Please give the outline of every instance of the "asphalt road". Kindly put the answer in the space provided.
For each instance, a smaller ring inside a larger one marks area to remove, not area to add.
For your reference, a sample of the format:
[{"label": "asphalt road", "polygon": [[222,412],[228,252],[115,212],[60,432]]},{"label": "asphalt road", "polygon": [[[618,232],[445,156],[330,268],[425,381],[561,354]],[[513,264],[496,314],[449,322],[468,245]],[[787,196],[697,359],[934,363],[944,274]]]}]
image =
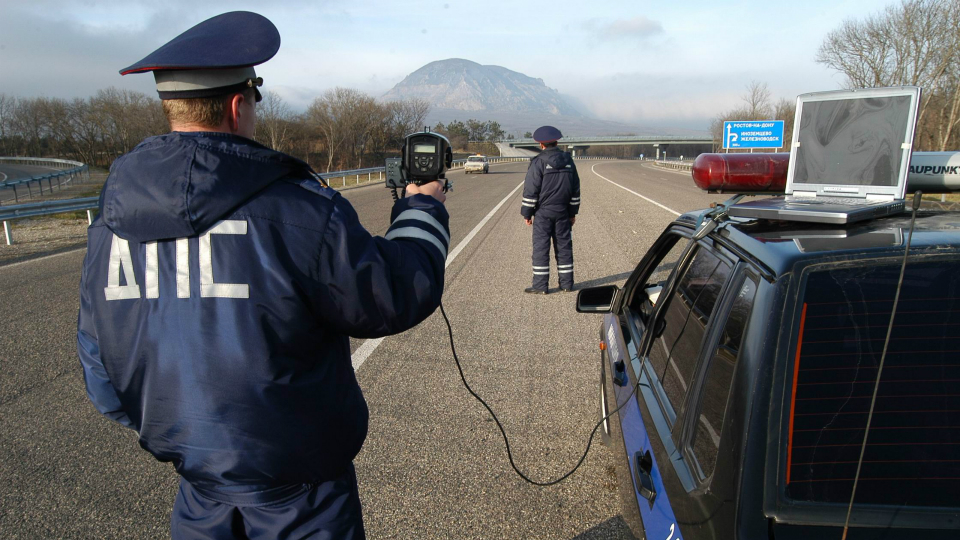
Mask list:
[{"label": "asphalt road", "polygon": [[[601,539],[630,537],[621,519],[610,453],[597,439],[582,467],[566,481],[550,488],[527,485],[510,469],[502,440],[488,413],[462,388],[439,311],[415,329],[383,340],[375,349],[358,341],[353,344],[355,363],[364,355],[357,373],[371,411],[370,433],[356,463],[369,538],[514,538]],[[165,538],[177,481],[174,471],[139,449],[134,434],[99,417],[87,400],[75,348],[77,288],[84,250],[0,267],[0,486],[0,538]],[[599,316],[574,313],[575,294],[557,293],[555,267],[549,296],[522,295],[531,280],[530,233],[518,214],[525,164],[492,165],[490,175],[450,174],[455,186],[446,203],[451,215],[452,249],[447,271],[444,306],[452,322],[456,345],[467,380],[497,413],[511,439],[515,462],[528,476],[541,481],[559,477],[577,462],[597,418]],[[574,231],[575,277],[579,287],[623,282],[647,248],[678,212],[701,208],[718,199],[695,189],[687,173],[659,170],[638,162],[579,161],[583,202]],[[378,186],[344,191],[374,235],[386,232],[392,201],[388,191]]]}]

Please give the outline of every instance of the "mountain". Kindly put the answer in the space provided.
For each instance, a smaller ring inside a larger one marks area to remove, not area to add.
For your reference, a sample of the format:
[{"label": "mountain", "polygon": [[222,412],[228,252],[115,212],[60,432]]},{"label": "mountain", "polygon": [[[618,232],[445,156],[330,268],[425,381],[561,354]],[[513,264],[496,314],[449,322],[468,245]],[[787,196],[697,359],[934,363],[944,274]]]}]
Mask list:
[{"label": "mountain", "polygon": [[542,79],[531,77],[499,66],[489,65],[485,66],[465,59],[448,59],[431,62],[410,74],[383,96],[384,100],[395,100],[407,98],[422,98],[429,102],[432,108],[471,112],[476,111],[475,118],[484,119],[483,111],[535,113],[540,115],[580,117],[584,115],[566,100],[555,90],[546,86]]},{"label": "mountain", "polygon": [[494,65],[483,65],[464,59],[446,59],[432,62],[411,73],[380,98],[386,101],[420,97],[431,105],[426,121],[431,127],[438,122],[448,123],[455,120],[497,121],[505,132],[518,137],[543,125],[555,125],[567,136],[642,135],[657,135],[665,133],[698,135],[704,133],[698,130],[664,128],[653,126],[644,127],[597,119],[583,113],[577,100],[565,97],[556,90],[546,86],[543,80]]}]

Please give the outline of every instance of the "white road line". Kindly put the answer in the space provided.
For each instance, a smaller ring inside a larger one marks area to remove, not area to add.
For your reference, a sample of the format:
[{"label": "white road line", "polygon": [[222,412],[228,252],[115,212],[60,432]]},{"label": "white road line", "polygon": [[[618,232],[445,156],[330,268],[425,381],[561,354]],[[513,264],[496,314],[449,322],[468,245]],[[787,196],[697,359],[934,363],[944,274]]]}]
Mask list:
[{"label": "white road line", "polygon": [[[492,217],[523,185],[522,181],[484,217],[474,228],[456,247],[447,257],[445,268],[450,266],[454,260],[458,255]],[[353,368],[356,372],[360,367],[376,349],[385,338],[367,339],[353,354],[351,358]]]},{"label": "white road line", "polygon": [[8,176],[8,175],[2,172],[0,172],[0,175],[4,176],[2,177],[4,178],[0,179],[0,182],[4,182],[7,180]]},{"label": "white road line", "polygon": [[592,165],[591,172],[610,183],[655,205],[677,216],[682,214],[660,203],[640,194],[612,181],[596,172],[595,167],[600,163]]},{"label": "white road line", "polygon": [[35,258],[24,261],[4,265],[0,265],[0,271],[10,268],[18,266],[37,262],[52,258],[61,256],[73,253],[79,250],[86,249],[86,246],[82,246],[62,252],[57,253],[50,255]]}]

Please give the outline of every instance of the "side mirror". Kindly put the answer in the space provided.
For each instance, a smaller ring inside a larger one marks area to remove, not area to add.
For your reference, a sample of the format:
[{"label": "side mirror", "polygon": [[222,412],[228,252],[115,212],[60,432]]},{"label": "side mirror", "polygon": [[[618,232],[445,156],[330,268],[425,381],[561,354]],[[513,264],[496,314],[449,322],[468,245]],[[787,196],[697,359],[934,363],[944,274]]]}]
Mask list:
[{"label": "side mirror", "polygon": [[611,312],[612,306],[619,290],[619,287],[615,285],[607,285],[595,287],[586,288],[578,292],[576,304],[576,311],[580,313],[607,313]]}]

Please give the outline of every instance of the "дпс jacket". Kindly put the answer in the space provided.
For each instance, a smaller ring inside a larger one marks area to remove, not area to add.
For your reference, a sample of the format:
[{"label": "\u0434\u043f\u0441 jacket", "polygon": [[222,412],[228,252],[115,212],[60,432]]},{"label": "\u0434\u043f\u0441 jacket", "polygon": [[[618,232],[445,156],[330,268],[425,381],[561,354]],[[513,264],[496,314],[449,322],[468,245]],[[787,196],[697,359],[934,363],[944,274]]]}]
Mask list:
[{"label": "\u0434\u043f\u0441 jacket", "polygon": [[555,218],[576,216],[579,210],[580,200],[580,180],[573,160],[570,154],[554,147],[544,150],[532,159],[525,178],[521,207],[521,215],[528,220],[535,214]]},{"label": "\u0434\u043f\u0441 jacket", "polygon": [[369,338],[394,334],[415,326],[433,312],[441,298],[449,238],[448,215],[442,203],[421,194],[396,201],[386,238],[372,237],[360,224],[353,208],[341,195],[313,180],[305,163],[229,133],[173,133],[146,140],[115,163],[101,195],[99,216],[88,231],[88,248],[81,279],[78,344],[88,395],[102,414],[140,433],[140,445],[162,461],[170,461],[186,480],[214,500],[264,502],[289,495],[292,490],[339,475],[359,452],[367,432],[368,410],[352,367],[348,337]]}]

